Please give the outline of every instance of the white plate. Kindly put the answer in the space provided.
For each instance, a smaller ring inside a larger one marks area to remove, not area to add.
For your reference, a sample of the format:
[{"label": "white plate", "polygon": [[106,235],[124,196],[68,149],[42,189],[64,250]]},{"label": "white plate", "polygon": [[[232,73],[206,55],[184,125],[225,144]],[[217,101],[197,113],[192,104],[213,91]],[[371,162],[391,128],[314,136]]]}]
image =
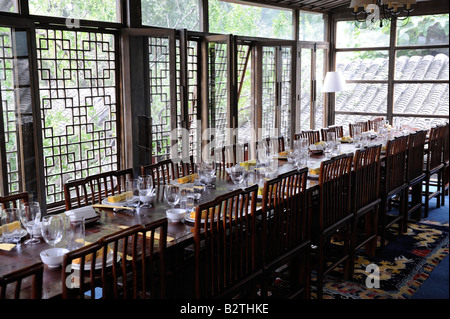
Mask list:
[{"label": "white plate", "polygon": [[[102,200],[102,204],[106,205],[117,206],[126,206],[128,202],[126,201],[122,202],[118,202],[114,203],[108,201],[108,198],[106,198]],[[132,201],[133,203],[139,201],[139,196],[133,196],[133,200]]]},{"label": "white plate", "polygon": [[[102,268],[102,258],[103,256],[102,255],[96,258],[95,266],[96,271],[97,270]],[[112,252],[111,252],[107,254],[106,266],[108,267],[112,266],[113,260],[113,256]],[[84,270],[88,272],[91,268],[91,261],[85,261],[85,266]],[[80,270],[80,264],[74,263],[71,264],[73,270]],[[116,262],[119,262],[120,260],[120,256],[118,253]]]},{"label": "white plate", "polygon": [[308,177],[311,179],[319,179],[319,175],[317,174],[312,174],[308,173]]}]

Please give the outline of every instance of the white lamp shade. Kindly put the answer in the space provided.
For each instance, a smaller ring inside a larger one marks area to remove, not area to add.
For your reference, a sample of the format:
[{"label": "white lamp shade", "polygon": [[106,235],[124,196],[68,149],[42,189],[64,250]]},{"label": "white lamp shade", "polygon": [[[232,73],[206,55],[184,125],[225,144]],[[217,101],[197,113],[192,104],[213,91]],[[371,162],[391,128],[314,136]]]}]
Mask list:
[{"label": "white lamp shade", "polygon": [[344,91],[348,88],[347,87],[345,79],[343,75],[340,71],[330,71],[332,72],[327,72],[322,88],[322,92],[337,92]]}]

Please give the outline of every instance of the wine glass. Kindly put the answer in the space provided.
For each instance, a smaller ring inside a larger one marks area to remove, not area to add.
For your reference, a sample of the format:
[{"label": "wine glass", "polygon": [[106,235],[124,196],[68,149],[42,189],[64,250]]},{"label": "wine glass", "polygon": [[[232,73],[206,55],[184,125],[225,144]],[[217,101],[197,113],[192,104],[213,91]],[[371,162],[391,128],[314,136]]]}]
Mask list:
[{"label": "wine glass", "polygon": [[213,159],[210,161],[206,161],[202,162],[202,170],[205,175],[206,179],[206,188],[214,188],[214,186],[212,182],[212,180],[215,176],[215,172],[216,168],[215,166],[215,162]]},{"label": "wine glass", "polygon": [[180,199],[180,191],[178,186],[174,185],[165,185],[164,188],[164,196],[165,200],[171,207],[172,210],[176,204],[177,205]]},{"label": "wine glass", "polygon": [[56,243],[60,242],[63,236],[64,224],[62,215],[47,215],[42,218],[41,225],[41,230],[42,236],[47,243],[51,245],[55,248]]},{"label": "wine glass", "polygon": [[21,205],[20,215],[20,219],[23,225],[26,229],[30,236],[30,238],[23,243],[32,245],[40,243],[40,239],[34,237],[34,228],[37,228],[39,225],[41,217],[40,207],[38,202],[28,202]]},{"label": "wine glass", "polygon": [[239,165],[235,165],[235,166],[230,167],[229,172],[231,173],[229,174],[232,180],[235,185],[239,185],[243,180],[245,175],[244,174],[244,169],[243,167]]},{"label": "wine glass", "polygon": [[139,191],[139,198],[143,205],[142,207],[152,207],[150,203],[151,196],[153,191],[153,181],[151,176],[145,175],[147,176],[139,176],[138,178],[137,187]]}]

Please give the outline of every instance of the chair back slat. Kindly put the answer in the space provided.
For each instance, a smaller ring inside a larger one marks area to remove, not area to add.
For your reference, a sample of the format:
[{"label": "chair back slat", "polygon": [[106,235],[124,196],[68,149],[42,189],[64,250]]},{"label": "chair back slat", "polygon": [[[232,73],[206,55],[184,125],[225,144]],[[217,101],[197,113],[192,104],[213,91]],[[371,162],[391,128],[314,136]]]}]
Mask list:
[{"label": "chair back slat", "polygon": [[381,145],[376,145],[362,149],[356,150],[353,162],[352,197],[352,210],[355,212],[380,198],[379,190],[381,169],[380,155],[381,153]]},{"label": "chair back slat", "polygon": [[153,180],[153,185],[158,187],[169,184],[171,180],[179,177],[178,173],[171,159],[160,161],[154,164],[144,165],[141,166],[141,175],[148,175],[152,176]]},{"label": "chair back slat", "polygon": [[24,203],[29,201],[29,196],[28,192],[23,192],[19,193],[5,196],[0,196],[0,204],[1,204],[0,208],[6,209],[9,208],[20,208],[20,203]]},{"label": "chair back slat", "polygon": [[[8,274],[3,275],[0,279],[0,299],[42,299],[43,280],[43,276],[44,264],[41,262],[39,262],[34,264],[18,270],[12,272]],[[25,281],[31,281],[31,296],[23,296],[23,288],[25,285]],[[9,289],[12,287],[13,291],[12,290],[11,294]]]},{"label": "chair back slat", "polygon": [[369,129],[369,123],[364,121],[362,122],[350,123],[349,126],[349,133],[351,137],[354,137],[355,133],[355,131],[354,133],[356,127],[360,127],[361,128],[361,132],[367,132]]},{"label": "chair back slat", "polygon": [[203,297],[208,298],[218,297],[232,293],[235,288],[246,283],[249,277],[257,273],[258,269],[256,264],[255,251],[255,217],[258,186],[255,185],[244,190],[237,190],[217,198],[209,202],[200,204],[196,209],[194,233],[195,251],[195,292],[197,298]]},{"label": "chair back slat", "polygon": [[110,196],[120,194],[126,190],[126,180],[134,178],[133,168],[127,169],[108,172],[92,175],[82,179],[67,182],[64,184],[64,188],[66,211],[76,207],[80,207],[103,202],[101,201]]},{"label": "chair back slat", "polygon": [[294,139],[297,140],[301,138],[307,138],[310,145],[313,144],[320,142],[320,132],[317,130],[306,130],[299,133],[295,133],[294,135]]},{"label": "chair back slat", "polygon": [[393,191],[406,185],[406,162],[407,150],[408,136],[402,136],[392,140],[388,140],[386,147],[385,160],[384,183],[384,191],[386,195]]},{"label": "chair back slat", "polygon": [[335,139],[342,138],[343,136],[343,126],[333,126],[326,128],[322,128],[321,131],[322,141],[327,141],[327,133],[331,132],[334,133],[335,137]]},{"label": "chair back slat", "polygon": [[411,182],[420,177],[424,177],[423,168],[424,149],[426,140],[427,131],[423,130],[424,131],[418,131],[414,133],[409,135],[407,149],[407,160],[406,181]]},{"label": "chair back slat", "polygon": [[353,154],[344,154],[321,163],[319,176],[320,200],[320,207],[319,226],[322,231],[334,225],[347,217],[351,214],[350,205],[351,193],[351,169],[353,157]]},{"label": "chair back slat", "polygon": [[439,126],[435,127],[432,127],[430,131],[428,143],[427,157],[426,162],[426,171],[432,171],[436,169],[441,166],[442,166],[443,162],[443,146],[444,140],[445,126]]},{"label": "chair back slat", "polygon": [[262,244],[263,262],[268,263],[276,259],[290,250],[309,239],[309,230],[308,215],[306,211],[306,191],[307,169],[305,168],[299,171],[295,170],[282,174],[275,178],[265,182],[263,191],[261,208],[262,224]]}]

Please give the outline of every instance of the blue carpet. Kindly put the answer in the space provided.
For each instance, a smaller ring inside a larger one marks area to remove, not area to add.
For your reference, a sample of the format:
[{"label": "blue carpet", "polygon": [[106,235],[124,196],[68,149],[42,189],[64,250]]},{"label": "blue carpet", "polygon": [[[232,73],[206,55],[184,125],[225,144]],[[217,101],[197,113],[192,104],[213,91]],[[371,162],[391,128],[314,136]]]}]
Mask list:
[{"label": "blue carpet", "polygon": [[[428,279],[423,284],[413,296],[412,299],[449,299],[449,255],[444,260],[443,259],[432,272]],[[431,221],[445,222],[449,222],[449,196],[446,196],[445,206],[436,209],[436,201],[435,199],[430,202],[430,206],[429,215],[427,219]]]}]

